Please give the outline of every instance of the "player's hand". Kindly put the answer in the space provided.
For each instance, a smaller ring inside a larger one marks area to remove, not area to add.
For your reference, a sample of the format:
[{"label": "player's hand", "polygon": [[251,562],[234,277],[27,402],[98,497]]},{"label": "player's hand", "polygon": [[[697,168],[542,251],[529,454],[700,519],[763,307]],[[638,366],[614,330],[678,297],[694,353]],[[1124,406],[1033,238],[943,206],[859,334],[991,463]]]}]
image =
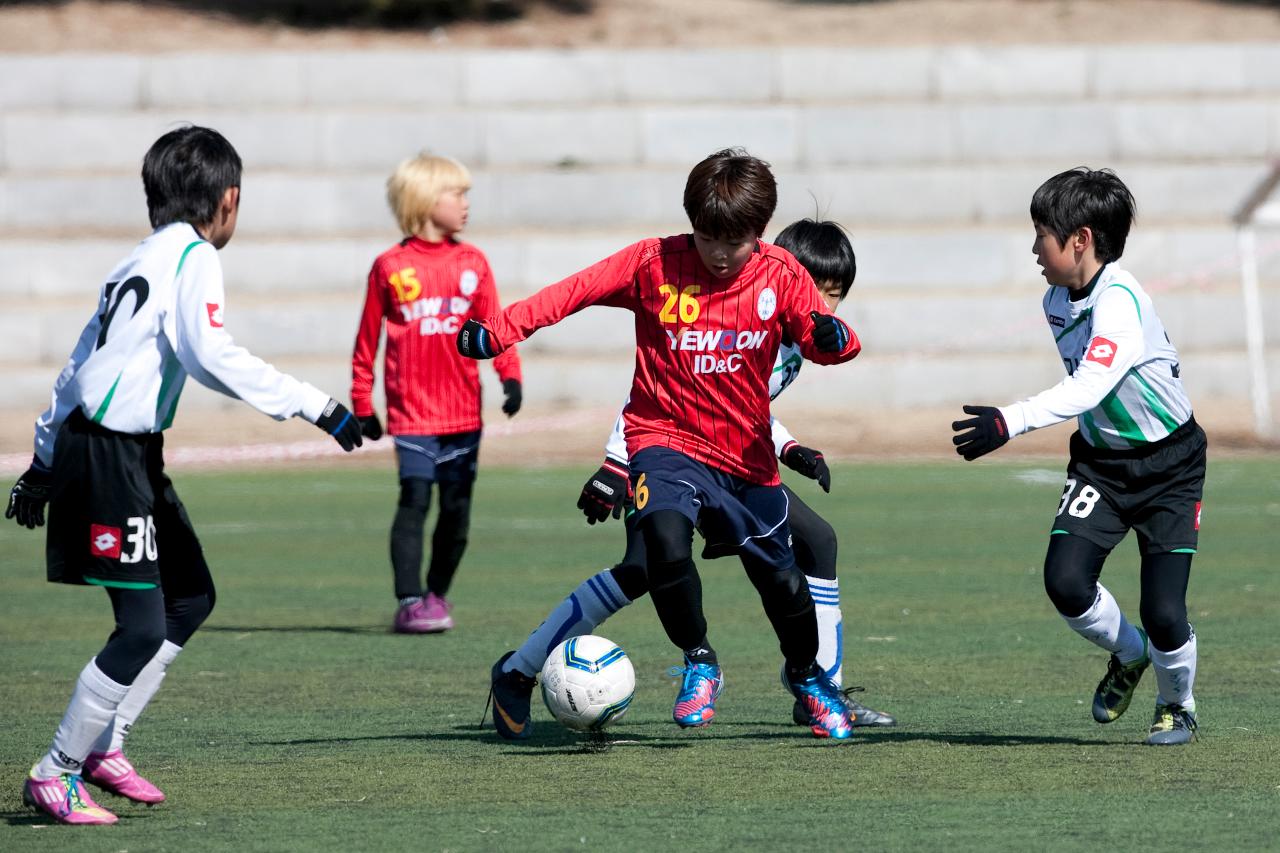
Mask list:
[{"label": "player's hand", "polygon": [[976,417],[953,422],[952,429],[958,433],[953,438],[957,453],[967,461],[972,461],[1003,446],[1009,439],[1009,432],[1005,420],[997,408],[987,406],[963,405],[963,412]]},{"label": "player's hand", "polygon": [[589,524],[606,521],[611,514],[616,519],[621,517],[629,487],[629,470],[607,458],[600,468],[586,481],[576,506],[584,512]]},{"label": "player's hand", "polygon": [[815,345],[819,351],[830,353],[839,353],[849,344],[851,333],[847,325],[841,320],[833,315],[812,311],[810,316],[814,324],[812,337]]},{"label": "player's hand", "polygon": [[821,452],[813,449],[802,446],[795,442],[790,442],[784,449],[781,456],[781,461],[793,470],[808,478],[816,480],[824,492],[830,493],[831,476],[829,468]]},{"label": "player's hand", "polygon": [[52,485],[52,472],[34,459],[31,467],[21,476],[11,490],[5,518],[15,518],[17,523],[29,529],[44,525],[44,511]]},{"label": "player's hand", "polygon": [[331,398],[315,424],[335,439],[344,451],[350,452],[355,447],[362,446],[363,442],[361,431],[361,423],[346,407],[336,400]]},{"label": "player's hand", "polygon": [[456,345],[460,354],[466,357],[476,359],[490,359],[496,356],[491,333],[484,326],[474,319],[468,319],[459,332],[456,341]]},{"label": "player's hand", "polygon": [[513,416],[520,410],[522,403],[522,386],[520,381],[515,379],[507,379],[502,382],[502,386],[505,397],[502,407],[502,411],[509,417]]},{"label": "player's hand", "polygon": [[384,433],[383,428],[377,415],[376,412],[364,417],[357,417],[361,434],[365,437],[375,441],[381,438]]}]

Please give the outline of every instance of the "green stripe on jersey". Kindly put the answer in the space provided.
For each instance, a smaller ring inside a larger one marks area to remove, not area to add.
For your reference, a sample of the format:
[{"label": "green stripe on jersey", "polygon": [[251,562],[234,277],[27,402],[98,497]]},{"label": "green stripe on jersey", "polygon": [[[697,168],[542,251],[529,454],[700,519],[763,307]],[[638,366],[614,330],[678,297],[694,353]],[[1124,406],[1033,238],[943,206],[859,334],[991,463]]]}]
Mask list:
[{"label": "green stripe on jersey", "polygon": [[1059,334],[1055,336],[1055,341],[1059,341],[1079,325],[1087,320],[1091,315],[1093,309],[1085,309],[1075,321],[1068,326]]},{"label": "green stripe on jersey", "polygon": [[116,378],[100,406],[94,414],[91,419],[95,423],[100,424],[107,411],[123,372],[123,370]]},{"label": "green stripe on jersey", "polygon": [[159,584],[148,582],[125,581],[113,580],[108,580],[93,578],[83,578],[86,584],[96,585],[106,587],[135,590],[152,589],[156,588]]},{"label": "green stripe on jersey", "polygon": [[170,406],[166,415],[161,418],[161,408],[176,377],[180,366],[176,358],[165,366],[160,388],[157,399],[156,417],[160,424],[160,430],[167,429],[171,424],[175,414],[178,398],[181,394],[176,395]]},{"label": "green stripe on jersey", "polygon": [[1136,379],[1141,394],[1151,412],[1164,426],[1170,432],[1176,429],[1180,424],[1176,417],[1171,413],[1160,398],[1157,391],[1143,378],[1135,367],[1128,372]]},{"label": "green stripe on jersey", "polygon": [[1138,314],[1139,321],[1141,322],[1142,317],[1141,313],[1141,309],[1135,294],[1126,286],[1116,283],[1111,285],[1113,287],[1119,287],[1129,294],[1133,300]]},{"label": "green stripe on jersey", "polygon": [[1080,415],[1080,420],[1081,424],[1090,444],[1095,447],[1105,448],[1109,446],[1098,427],[1094,418],[1091,413],[1087,412]]},{"label": "green stripe on jersey", "polygon": [[1050,535],[1069,535],[1070,531],[1062,529],[1053,529]]},{"label": "green stripe on jersey", "polygon": [[187,256],[191,250],[206,241],[200,240],[190,243],[184,250],[180,258],[175,274],[175,279],[180,275]]},{"label": "green stripe on jersey", "polygon": [[1119,391],[1123,385],[1123,380],[1101,401],[1100,407],[1115,427],[1120,437],[1134,446],[1138,446],[1149,443],[1136,422],[1118,398]]}]

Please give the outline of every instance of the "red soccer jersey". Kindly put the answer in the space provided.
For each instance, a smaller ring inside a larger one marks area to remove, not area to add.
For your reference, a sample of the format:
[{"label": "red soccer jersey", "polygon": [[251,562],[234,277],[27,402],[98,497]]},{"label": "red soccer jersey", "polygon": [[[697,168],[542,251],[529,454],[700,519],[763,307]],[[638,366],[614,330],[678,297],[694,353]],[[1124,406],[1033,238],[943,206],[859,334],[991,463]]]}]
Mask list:
[{"label": "red soccer jersey", "polygon": [[484,320],[499,351],[585,307],[598,304],[625,308],[635,313],[636,365],[630,399],[623,412],[628,455],[650,446],[667,447],[714,468],[755,483],[774,486],[780,481],[770,433],[769,379],[783,333],[798,343],[805,358],[825,365],[847,361],[861,350],[855,334],[841,353],[822,353],[813,345],[811,311],[828,312],[808,272],[787,252],[763,243],[736,278],[727,282],[715,279],[702,263],[690,234],[639,242]]},{"label": "red soccer jersey", "polygon": [[[373,413],[374,364],[384,321],[386,328],[384,379],[388,410],[387,429],[391,435],[436,435],[469,431],[481,428],[481,388],[477,363],[458,354],[454,338],[465,321],[473,317],[480,319],[501,309],[486,257],[474,246],[451,240],[436,244],[411,236],[377,257],[369,274],[367,294],[354,347],[352,363],[352,401],[355,414],[361,418]],[[501,379],[521,379],[519,356],[511,349],[493,362]]]}]

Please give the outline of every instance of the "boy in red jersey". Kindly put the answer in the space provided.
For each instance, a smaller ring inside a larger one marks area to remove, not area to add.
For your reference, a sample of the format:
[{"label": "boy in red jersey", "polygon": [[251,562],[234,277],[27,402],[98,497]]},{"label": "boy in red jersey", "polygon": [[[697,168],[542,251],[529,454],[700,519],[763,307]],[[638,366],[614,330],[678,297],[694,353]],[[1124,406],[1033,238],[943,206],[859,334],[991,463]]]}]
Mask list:
[{"label": "boy in red jersey", "polygon": [[[445,598],[466,546],[481,430],[481,387],[476,363],[457,354],[452,341],[466,320],[494,313],[501,308],[487,260],[478,249],[453,238],[466,226],[470,172],[454,159],[423,154],[402,162],[387,183],[387,199],[406,238],[376,258],[368,278],[368,289],[352,357],[352,401],[364,435],[376,441],[384,432],[373,406],[374,362],[385,323],[384,383],[388,409],[387,431],[395,438],[401,494],[391,530],[391,557],[398,603],[392,629],[401,633],[430,633],[452,629],[451,606]],[[513,348],[494,361],[505,395],[503,410],[510,418],[520,409],[522,395],[520,361]],[[433,483],[438,486],[440,506],[425,589],[421,582],[425,522]]]},{"label": "boy in red jersey", "polygon": [[767,164],[736,149],[719,151],[693,167],[684,190],[684,206],[694,233],[641,241],[479,322],[469,319],[457,338],[460,353],[486,359],[591,304],[621,307],[634,312],[637,352],[631,397],[623,412],[637,520],[646,545],[651,598],[669,638],[684,654],[683,681],[672,716],[683,728],[710,724],[724,679],[707,635],[699,578],[691,556],[695,524],[706,539],[705,557],[739,555],[780,641],[790,687],[807,711],[814,735],[844,739],[852,733],[852,719],[837,689],[815,661],[818,645],[814,603],[788,543],[787,499],[781,487],[770,431],[769,380],[783,334],[797,343],[805,358],[829,365],[856,357],[861,345],[848,326],[829,313],[808,272],[790,254],[759,241],[776,206],[776,184]]}]

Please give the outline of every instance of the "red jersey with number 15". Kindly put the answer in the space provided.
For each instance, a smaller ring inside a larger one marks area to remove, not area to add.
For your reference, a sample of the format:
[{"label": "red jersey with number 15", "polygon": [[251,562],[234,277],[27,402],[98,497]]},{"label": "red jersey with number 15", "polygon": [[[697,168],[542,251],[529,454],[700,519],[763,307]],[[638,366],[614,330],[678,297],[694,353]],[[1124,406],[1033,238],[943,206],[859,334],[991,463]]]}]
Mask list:
[{"label": "red jersey with number 15", "polygon": [[667,447],[714,468],[754,483],[773,486],[780,482],[770,434],[769,380],[783,333],[798,344],[804,357],[823,365],[848,361],[861,349],[855,334],[840,353],[820,353],[813,344],[811,311],[828,312],[809,274],[787,251],[763,243],[733,280],[716,280],[701,262],[691,235],[643,240],[484,320],[499,351],[591,304],[625,308],[635,313],[636,365],[630,399],[623,412],[628,455],[651,446]]},{"label": "red jersey with number 15", "polygon": [[[393,435],[438,435],[471,431],[481,428],[481,388],[477,363],[458,354],[454,340],[463,323],[470,318],[480,319],[501,308],[486,257],[474,246],[452,240],[434,243],[411,236],[376,258],[369,275],[367,293],[354,348],[352,363],[352,398],[354,414],[363,418],[373,413],[374,362],[384,321],[387,335],[384,362],[384,383],[387,400],[387,431]],[[502,380],[522,378],[519,357],[513,349],[494,361],[494,366]]]}]

